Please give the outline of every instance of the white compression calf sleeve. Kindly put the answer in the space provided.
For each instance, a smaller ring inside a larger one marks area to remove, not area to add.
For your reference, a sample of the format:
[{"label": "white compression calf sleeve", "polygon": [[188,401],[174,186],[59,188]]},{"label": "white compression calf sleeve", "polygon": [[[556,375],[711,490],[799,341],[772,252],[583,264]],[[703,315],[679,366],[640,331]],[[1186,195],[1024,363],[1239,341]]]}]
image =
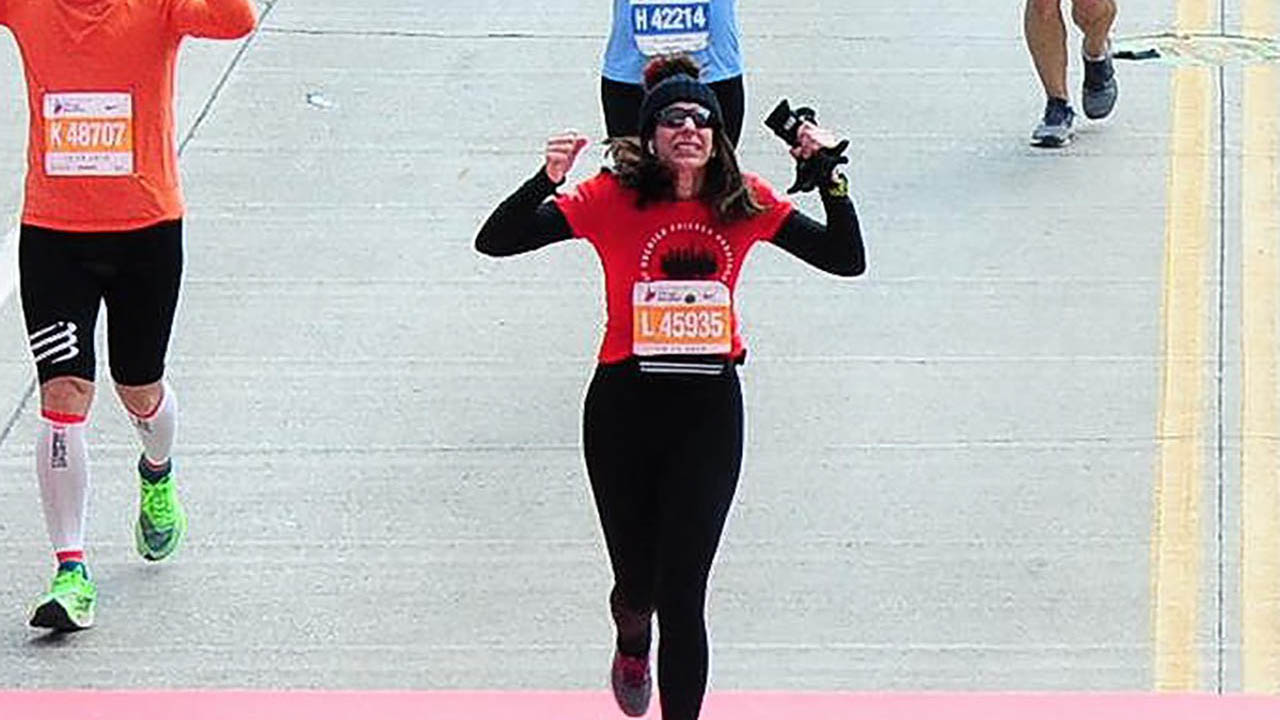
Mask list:
[{"label": "white compression calf sleeve", "polygon": [[163,466],[170,458],[176,432],[177,400],[167,381],[163,386],[163,395],[157,407],[147,417],[131,415],[144,449],[144,456],[149,463],[156,466]]},{"label": "white compression calf sleeve", "polygon": [[42,502],[48,533],[55,551],[83,550],[89,474],[84,418],[58,418],[42,417],[37,436],[36,462]]}]

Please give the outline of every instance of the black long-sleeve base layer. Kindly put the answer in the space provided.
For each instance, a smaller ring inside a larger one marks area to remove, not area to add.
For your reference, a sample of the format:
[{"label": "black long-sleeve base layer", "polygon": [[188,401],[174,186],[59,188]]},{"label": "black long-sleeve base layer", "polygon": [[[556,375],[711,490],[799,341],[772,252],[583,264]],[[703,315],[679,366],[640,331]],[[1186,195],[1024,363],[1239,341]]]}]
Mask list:
[{"label": "black long-sleeve base layer", "polygon": [[[572,229],[563,214],[555,204],[543,201],[558,187],[541,169],[497,207],[482,227],[476,239],[476,250],[490,256],[509,256],[531,251],[573,237]],[[818,269],[841,276],[861,275],[867,266],[860,226],[853,203],[847,196],[820,192],[827,219],[825,225],[797,210],[792,211],[772,241],[775,245]]]}]

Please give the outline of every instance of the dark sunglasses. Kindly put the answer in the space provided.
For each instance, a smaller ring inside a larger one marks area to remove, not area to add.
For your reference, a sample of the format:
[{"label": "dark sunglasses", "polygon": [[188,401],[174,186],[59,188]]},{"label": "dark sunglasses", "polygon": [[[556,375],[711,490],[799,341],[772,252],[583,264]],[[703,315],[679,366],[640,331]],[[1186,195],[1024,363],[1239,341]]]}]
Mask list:
[{"label": "dark sunglasses", "polygon": [[700,106],[693,108],[671,107],[664,108],[655,115],[656,123],[664,128],[677,129],[683,127],[687,118],[691,118],[696,128],[702,129],[713,127],[715,123],[713,115],[709,109]]}]

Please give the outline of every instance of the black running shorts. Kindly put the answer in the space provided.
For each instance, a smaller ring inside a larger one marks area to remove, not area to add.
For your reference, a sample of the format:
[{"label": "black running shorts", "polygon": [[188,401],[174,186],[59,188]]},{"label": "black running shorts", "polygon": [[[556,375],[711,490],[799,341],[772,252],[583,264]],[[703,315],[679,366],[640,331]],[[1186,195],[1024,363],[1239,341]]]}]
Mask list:
[{"label": "black running shorts", "polygon": [[118,384],[128,386],[147,385],[161,380],[180,286],[182,266],[182,220],[172,220],[136,230],[120,232],[66,232],[28,225],[21,226],[19,253],[19,275],[22,303],[30,345],[41,384],[53,378],[71,376],[93,381],[95,377],[94,331],[101,302],[106,302],[108,326],[107,338],[112,379]]}]

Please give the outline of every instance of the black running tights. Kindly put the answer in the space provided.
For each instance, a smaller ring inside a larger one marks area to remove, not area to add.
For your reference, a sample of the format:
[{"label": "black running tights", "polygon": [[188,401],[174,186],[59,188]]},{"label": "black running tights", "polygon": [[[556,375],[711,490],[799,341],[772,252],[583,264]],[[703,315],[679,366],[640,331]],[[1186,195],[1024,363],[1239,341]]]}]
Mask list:
[{"label": "black running tights", "polygon": [[707,681],[708,649],[704,610],[708,576],[737,483],[742,457],[743,427],[742,399],[736,369],[730,366],[720,375],[642,374],[633,362],[599,366],[587,394],[584,415],[584,444],[587,467],[615,578],[610,607],[618,627],[618,650],[634,656],[649,653],[651,613],[656,610],[659,625],[658,682],[664,720],[694,720],[699,714]]}]

